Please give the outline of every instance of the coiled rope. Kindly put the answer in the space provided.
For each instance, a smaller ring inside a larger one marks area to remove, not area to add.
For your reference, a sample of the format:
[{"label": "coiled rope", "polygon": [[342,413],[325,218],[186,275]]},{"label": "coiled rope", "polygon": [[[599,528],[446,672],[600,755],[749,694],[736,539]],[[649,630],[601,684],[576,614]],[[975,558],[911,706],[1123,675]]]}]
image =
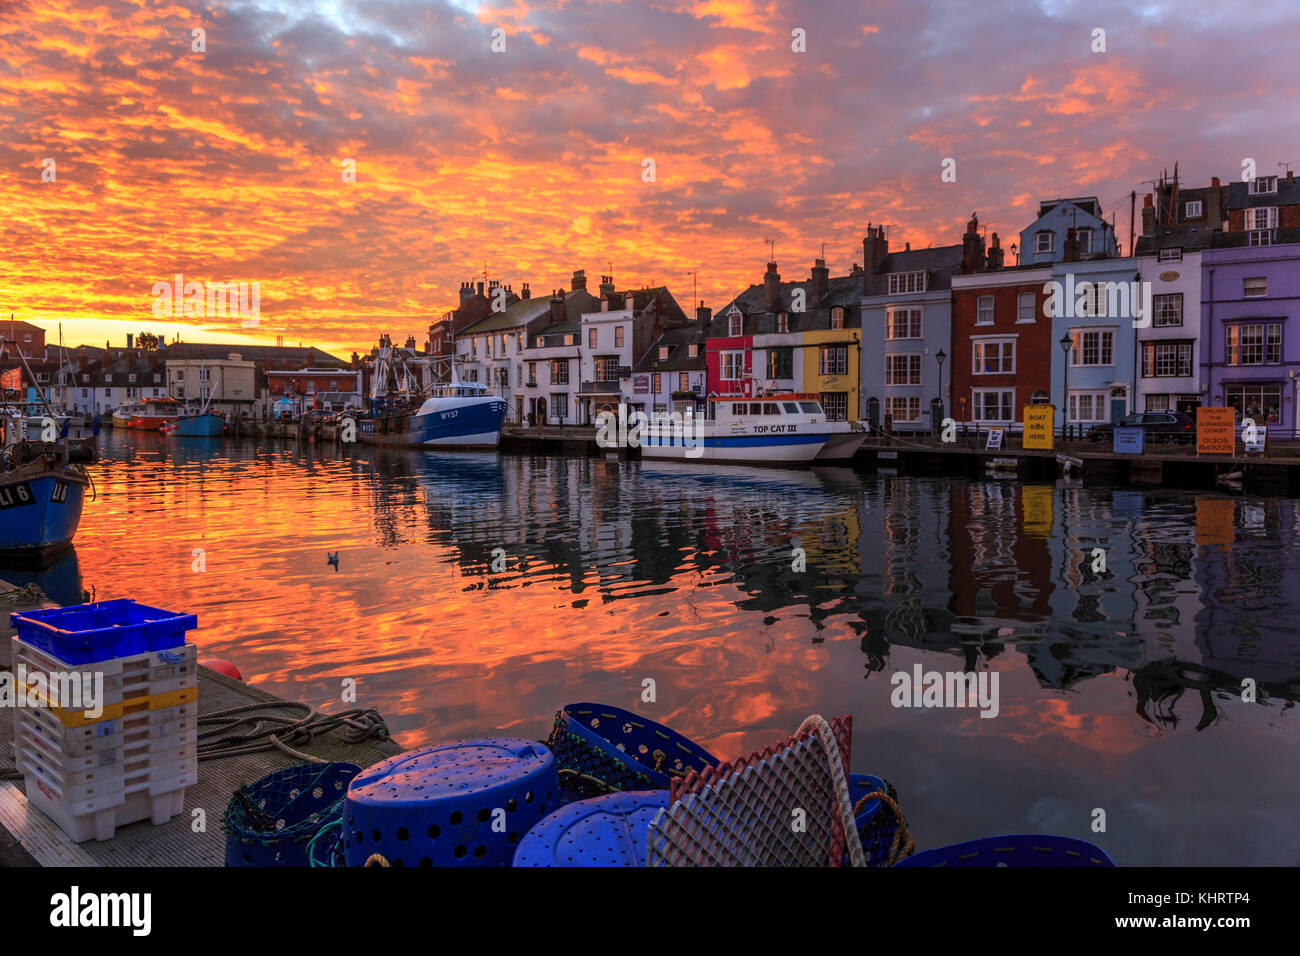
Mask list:
[{"label": "coiled rope", "polygon": [[[276,750],[303,761],[325,763],[330,762],[297,748],[308,746],[315,736],[336,731],[344,742],[354,744],[373,738],[381,740],[391,740],[389,731],[378,711],[372,708],[347,710],[336,714],[321,714],[303,702],[275,701],[242,705],[201,715],[198,720],[198,759],[202,760]],[[283,711],[297,711],[303,715],[296,717]]]}]

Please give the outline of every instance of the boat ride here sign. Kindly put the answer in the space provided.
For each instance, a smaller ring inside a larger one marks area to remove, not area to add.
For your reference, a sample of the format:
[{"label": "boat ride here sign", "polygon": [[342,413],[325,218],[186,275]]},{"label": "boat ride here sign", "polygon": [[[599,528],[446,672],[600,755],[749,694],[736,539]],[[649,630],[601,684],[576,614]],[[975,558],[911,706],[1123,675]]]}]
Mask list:
[{"label": "boat ride here sign", "polygon": [[1024,428],[1023,433],[1023,448],[1049,450],[1053,449],[1053,426],[1055,411],[1055,405],[1039,404],[1024,406],[1023,411]]},{"label": "boat ride here sign", "polygon": [[1235,453],[1235,410],[1231,407],[1215,407],[1201,406],[1196,409],[1197,433],[1197,454],[1224,454],[1231,455]]},{"label": "boat ride here sign", "polygon": [[1113,433],[1113,452],[1119,454],[1142,454],[1144,450],[1144,430],[1140,427],[1116,426]]}]

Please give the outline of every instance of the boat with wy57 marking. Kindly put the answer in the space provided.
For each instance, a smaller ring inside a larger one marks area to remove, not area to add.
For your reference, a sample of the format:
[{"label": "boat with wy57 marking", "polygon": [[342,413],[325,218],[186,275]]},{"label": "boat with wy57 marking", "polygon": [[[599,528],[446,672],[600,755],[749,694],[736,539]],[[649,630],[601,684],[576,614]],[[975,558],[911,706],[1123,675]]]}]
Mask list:
[{"label": "boat with wy57 marking", "polygon": [[834,431],[820,403],[820,397],[814,394],[793,394],[752,398],[725,398],[709,399],[709,417],[680,420],[653,419],[644,426],[640,442],[642,458],[768,465],[787,465],[813,462]]}]

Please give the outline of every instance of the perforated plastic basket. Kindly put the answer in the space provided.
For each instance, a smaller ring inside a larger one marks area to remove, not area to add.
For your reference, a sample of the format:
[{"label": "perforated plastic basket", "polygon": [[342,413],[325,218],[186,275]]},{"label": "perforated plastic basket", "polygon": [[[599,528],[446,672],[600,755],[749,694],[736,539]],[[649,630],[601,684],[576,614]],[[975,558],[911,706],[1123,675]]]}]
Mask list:
[{"label": "perforated plastic basket", "polygon": [[226,837],[225,863],[229,867],[270,866],[308,866],[307,847],[318,831],[340,817],[343,799],[349,782],[362,769],[350,763],[303,763],[279,770],[236,792],[226,809],[222,824]]},{"label": "perforated plastic basket", "polygon": [[699,745],[665,726],[623,709],[599,703],[567,704],[558,715],[547,745],[556,753],[563,783],[568,774],[591,777],[619,791],[669,789],[671,776],[682,776],[689,770],[716,766],[720,761]]},{"label": "perforated plastic basket", "polygon": [[533,741],[505,737],[463,741],[398,755],[372,767],[353,778],[346,797],[341,842],[347,866],[363,866],[373,859],[382,866],[482,866],[509,865],[520,838],[559,803],[555,756],[543,745]]},{"label": "perforated plastic basket", "polygon": [[646,865],[648,827],[657,812],[669,804],[669,792],[663,790],[610,794],[570,804],[546,817],[526,834],[515,853],[513,866],[637,867]]},{"label": "perforated plastic basket", "polygon": [[916,867],[1111,867],[1117,866],[1104,850],[1089,842],[1069,837],[1035,834],[1009,834],[953,844],[920,852],[899,862],[895,866]]}]

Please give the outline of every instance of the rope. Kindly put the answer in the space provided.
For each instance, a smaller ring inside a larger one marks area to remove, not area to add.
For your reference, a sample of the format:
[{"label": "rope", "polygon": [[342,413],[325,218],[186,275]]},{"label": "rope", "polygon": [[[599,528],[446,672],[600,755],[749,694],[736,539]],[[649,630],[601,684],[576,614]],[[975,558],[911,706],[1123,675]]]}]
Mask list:
[{"label": "rope", "polygon": [[821,715],[813,714],[804,720],[795,735],[814,730],[825,752],[835,790],[836,807],[844,833],[851,867],[866,867],[864,853],[857,831],[846,778],[838,744],[828,723]]},{"label": "rope", "polygon": [[[390,740],[389,730],[376,709],[353,709],[330,715],[317,713],[311,706],[301,702],[277,701],[242,705],[201,715],[198,721],[198,759],[202,760],[276,750],[306,762],[325,763],[330,762],[296,748],[310,744],[315,736],[335,730],[345,743],[356,744],[371,738]],[[273,711],[297,710],[305,715],[297,718]]]},{"label": "rope", "polygon": [[364,865],[366,867],[377,867],[390,868],[390,863],[381,853],[374,853],[369,856]]},{"label": "rope", "polygon": [[903,814],[896,801],[883,791],[877,790],[862,797],[855,806],[853,812],[855,819],[872,799],[878,799],[893,812],[898,822],[890,848],[890,852],[885,865],[892,866],[901,859],[912,855],[915,851],[915,841],[909,831]]},{"label": "rope", "polygon": [[31,582],[24,586],[8,592],[4,595],[4,599],[12,606],[29,603],[42,604],[48,599],[46,594],[36,582]]}]

